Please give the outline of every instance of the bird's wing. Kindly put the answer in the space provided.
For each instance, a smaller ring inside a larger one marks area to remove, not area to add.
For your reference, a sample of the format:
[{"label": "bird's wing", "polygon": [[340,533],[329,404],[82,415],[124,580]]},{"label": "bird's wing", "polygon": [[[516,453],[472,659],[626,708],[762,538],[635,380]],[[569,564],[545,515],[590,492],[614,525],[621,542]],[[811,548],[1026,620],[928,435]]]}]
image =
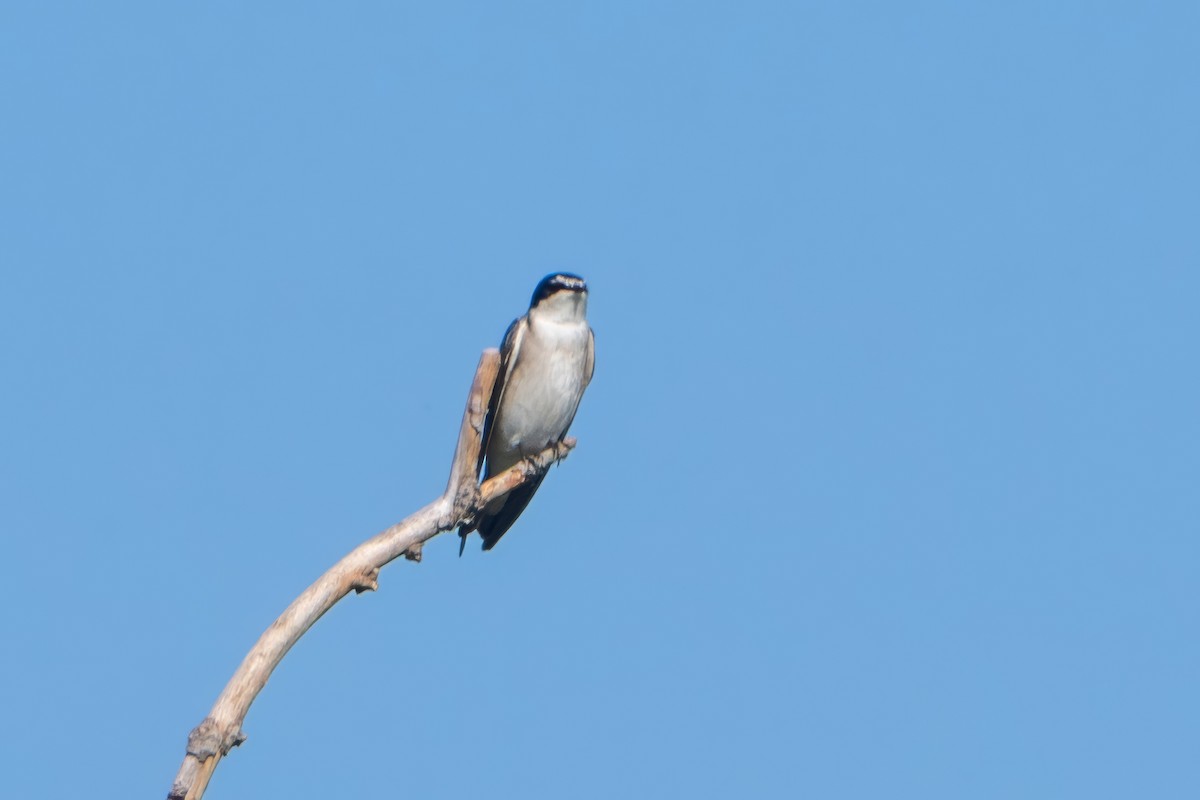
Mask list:
[{"label": "bird's wing", "polygon": [[513,524],[525,509],[538,489],[546,475],[542,474],[524,483],[506,495],[502,505],[495,513],[481,517],[478,521],[477,528],[483,541],[482,550],[490,550]]},{"label": "bird's wing", "polygon": [[[594,373],[594,332],[589,326],[587,349],[584,367],[583,385],[581,389],[580,401],[582,399],[582,395],[589,385]],[[563,433],[563,439],[569,430],[577,413],[579,404],[577,403],[575,409],[567,423]]]},{"label": "bird's wing", "polygon": [[508,376],[517,362],[526,326],[522,324],[523,317],[514,320],[506,330],[501,349],[502,358],[491,396],[482,434],[481,446],[477,463],[477,475],[482,471],[492,432],[508,380]]},{"label": "bird's wing", "polygon": [[585,366],[585,371],[584,390],[589,385],[594,373],[594,347],[595,341],[594,332],[589,326],[589,333]]},{"label": "bird's wing", "polygon": [[[478,478],[483,469],[490,439],[507,381],[508,376],[517,360],[525,328],[521,323],[523,318],[516,318],[506,330],[501,349],[501,361],[493,387],[481,437],[481,444],[476,467],[476,477]],[[468,533],[478,529],[481,524],[491,524],[489,518],[482,512],[473,522],[459,526],[458,534],[461,538],[459,554],[461,557]],[[495,538],[497,539],[512,523],[511,519]],[[521,507],[528,503],[528,497]]]}]

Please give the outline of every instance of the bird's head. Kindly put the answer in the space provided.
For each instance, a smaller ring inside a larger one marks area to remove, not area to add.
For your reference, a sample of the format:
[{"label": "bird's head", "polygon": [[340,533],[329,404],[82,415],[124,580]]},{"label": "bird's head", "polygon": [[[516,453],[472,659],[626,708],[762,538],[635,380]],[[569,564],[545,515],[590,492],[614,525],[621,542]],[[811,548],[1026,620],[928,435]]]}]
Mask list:
[{"label": "bird's head", "polygon": [[530,311],[536,312],[538,316],[565,322],[583,319],[586,313],[588,291],[586,282],[582,277],[568,273],[553,273],[543,278],[538,284],[531,298]]}]

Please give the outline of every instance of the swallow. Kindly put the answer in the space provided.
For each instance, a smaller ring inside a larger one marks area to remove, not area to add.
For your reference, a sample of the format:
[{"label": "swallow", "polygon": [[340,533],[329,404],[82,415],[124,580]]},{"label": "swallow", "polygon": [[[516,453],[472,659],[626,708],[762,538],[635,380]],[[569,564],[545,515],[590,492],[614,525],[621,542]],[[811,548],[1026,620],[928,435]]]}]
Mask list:
[{"label": "swallow", "polygon": [[[484,470],[483,481],[505,471],[524,459],[565,438],[594,372],[594,334],[586,319],[588,292],[584,278],[568,273],[553,273],[542,279],[534,290],[527,313],[513,321],[506,331],[501,348],[501,361],[484,426],[478,470]],[[460,556],[470,532],[477,529],[483,539],[482,550],[490,550],[524,511],[544,478],[542,474],[485,506],[471,523],[460,527]]]}]

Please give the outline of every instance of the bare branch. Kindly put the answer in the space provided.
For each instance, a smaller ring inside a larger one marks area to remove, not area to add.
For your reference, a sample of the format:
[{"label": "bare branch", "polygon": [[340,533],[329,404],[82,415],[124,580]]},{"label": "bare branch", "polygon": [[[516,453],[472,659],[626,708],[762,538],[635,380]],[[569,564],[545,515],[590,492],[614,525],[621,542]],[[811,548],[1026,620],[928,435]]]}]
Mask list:
[{"label": "bare branch", "polygon": [[566,456],[576,443],[568,438],[478,486],[478,463],[483,425],[499,365],[499,352],[488,348],[480,359],[465,409],[447,488],[441,497],[355,548],[310,586],[266,630],[242,662],[205,719],[191,732],[185,757],[167,800],[200,800],[220,759],[246,739],[240,728],[250,706],[278,664],[300,637],[325,613],[350,592],[376,591],[380,569],[400,556],[420,562],[423,543],[442,532],[452,530],[492,500],[506,494]]}]

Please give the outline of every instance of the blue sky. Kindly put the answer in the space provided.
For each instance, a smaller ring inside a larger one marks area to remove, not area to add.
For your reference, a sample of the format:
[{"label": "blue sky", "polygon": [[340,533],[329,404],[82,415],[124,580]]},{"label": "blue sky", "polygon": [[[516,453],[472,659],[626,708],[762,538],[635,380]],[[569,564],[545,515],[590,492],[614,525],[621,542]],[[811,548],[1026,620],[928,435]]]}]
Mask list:
[{"label": "blue sky", "polygon": [[456,557],[454,536],[432,541],[423,564],[391,564],[377,593],[344,600],[287,657],[246,719],[247,743],[221,764],[208,797],[904,797],[937,798],[1186,797],[1200,792],[1198,525],[1200,218],[1200,11],[1188,3],[746,3],[552,4],[9,4],[0,11],[0,375],[0,556],[7,567],[0,620],[0,754],[11,797],[66,797],[84,783],[102,797],[164,796],[195,726],[256,637],[301,589],[349,549],[441,492],[471,372],[547,272],[566,268],[589,278],[598,368],[573,430],[581,444],[495,551]]}]

